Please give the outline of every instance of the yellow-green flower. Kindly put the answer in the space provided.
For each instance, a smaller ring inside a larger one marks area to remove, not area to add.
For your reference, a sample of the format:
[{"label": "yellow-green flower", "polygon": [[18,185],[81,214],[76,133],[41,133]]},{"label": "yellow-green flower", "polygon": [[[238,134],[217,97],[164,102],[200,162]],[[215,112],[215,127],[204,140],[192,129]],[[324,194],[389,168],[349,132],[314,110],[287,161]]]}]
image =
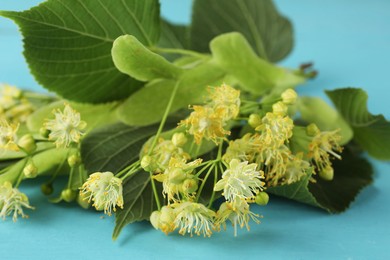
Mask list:
[{"label": "yellow-green flower", "polygon": [[202,204],[187,201],[175,205],[176,218],[175,219],[175,228],[179,228],[179,232],[181,235],[190,234],[192,237],[194,233],[199,236],[201,235],[210,237],[214,228],[214,224],[213,223],[215,215],[215,212],[209,209]]},{"label": "yellow-green flower", "polygon": [[216,226],[219,230],[222,226],[226,229],[226,221],[230,221],[234,228],[234,236],[237,236],[237,227],[243,228],[246,227],[248,231],[250,230],[249,221],[252,219],[256,224],[260,224],[260,216],[250,211],[250,206],[245,199],[239,199],[232,202],[226,202],[222,203],[219,209],[216,214]]},{"label": "yellow-green flower", "polygon": [[222,175],[222,179],[217,182],[214,187],[214,190],[217,191],[223,190],[223,194],[226,199],[231,202],[240,199],[252,199],[258,191],[262,191],[264,184],[260,179],[264,179],[264,172],[256,170],[258,164],[250,164],[246,161],[241,163],[238,159],[233,159],[229,164],[228,168]]},{"label": "yellow-green flower", "polygon": [[241,101],[240,100],[240,91],[235,89],[228,85],[222,84],[220,87],[210,88],[210,95],[211,101],[210,106],[215,110],[221,110],[223,115],[224,120],[229,120],[234,118],[238,116]]},{"label": "yellow-green flower", "polygon": [[34,208],[30,206],[28,198],[24,193],[20,192],[17,188],[13,188],[11,182],[5,182],[0,188],[0,217],[5,221],[6,217],[12,214],[13,216],[13,221],[16,222],[19,214],[22,218],[26,218],[29,216],[24,213],[23,208],[34,209]]},{"label": "yellow-green flower", "polygon": [[104,210],[104,213],[110,216],[112,213],[112,211],[116,212],[116,206],[123,208],[123,195],[122,180],[114,176],[113,172],[97,172],[92,174],[91,174],[87,180],[80,189],[80,194],[84,199],[89,201],[89,202],[93,201],[93,206],[98,210]]},{"label": "yellow-green flower", "polygon": [[225,111],[223,108],[219,108],[215,109],[211,107],[207,106],[193,106],[193,111],[187,119],[181,121],[178,125],[184,125],[188,128],[188,133],[194,136],[195,142],[198,144],[200,144],[203,138],[207,140],[212,140],[213,142],[218,143],[218,139],[230,134],[230,131],[224,129],[226,122],[225,115]]},{"label": "yellow-green flower", "polygon": [[23,96],[23,92],[19,89],[10,85],[4,84],[0,90],[0,116],[4,117],[8,120],[15,123],[25,122],[30,114],[34,111],[33,105]]},{"label": "yellow-green flower", "polygon": [[2,118],[0,118],[0,148],[3,149],[9,150],[18,151],[19,149],[16,143],[17,136],[16,133],[18,129],[19,125],[13,124],[8,123],[6,119]]},{"label": "yellow-green flower", "polygon": [[160,211],[153,211],[150,217],[150,221],[153,226],[155,229],[159,229],[166,234],[168,234],[174,231],[175,229],[175,225],[176,213],[174,209],[170,206],[163,206]]},{"label": "yellow-green flower", "polygon": [[223,156],[224,161],[229,163],[232,159],[237,159],[241,161],[253,161],[256,145],[253,141],[252,135],[248,133],[241,138],[230,141],[225,153]]},{"label": "yellow-green flower", "polygon": [[71,108],[69,104],[65,104],[63,112],[58,109],[53,112],[55,119],[49,120],[43,125],[50,131],[49,140],[54,140],[57,147],[68,147],[72,143],[79,143],[82,135],[84,135],[83,131],[86,126],[86,122],[80,119],[80,113]]}]

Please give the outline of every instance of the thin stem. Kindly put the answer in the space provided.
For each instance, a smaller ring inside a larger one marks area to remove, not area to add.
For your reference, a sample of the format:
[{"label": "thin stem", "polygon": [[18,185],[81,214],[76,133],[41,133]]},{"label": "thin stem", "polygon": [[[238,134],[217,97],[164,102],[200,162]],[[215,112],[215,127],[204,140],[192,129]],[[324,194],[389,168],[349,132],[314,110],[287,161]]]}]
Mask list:
[{"label": "thin stem", "polygon": [[182,49],[167,48],[153,47],[150,49],[155,52],[164,53],[169,53],[185,55],[199,58],[204,59],[209,58],[209,55],[202,54],[194,51]]},{"label": "thin stem", "polygon": [[75,171],[75,167],[70,167],[70,171],[68,183],[67,188],[70,189],[72,184],[73,179]]},{"label": "thin stem", "polygon": [[158,130],[151,146],[151,148],[148,153],[149,156],[152,153],[155,146],[160,135],[162,131],[169,114],[169,112],[172,106],[174,99],[176,95],[177,90],[180,84],[180,80],[178,81],[177,81],[172,92],[167,106],[165,111],[161,122],[159,126]]},{"label": "thin stem", "polygon": [[201,148],[202,146],[202,140],[199,144],[198,146],[197,144],[197,150],[196,148],[195,156],[198,156]]},{"label": "thin stem", "polygon": [[28,158],[23,165],[23,166],[17,181],[14,187],[17,188],[18,188],[22,180],[23,180],[24,174],[23,170],[27,164],[27,163],[32,159]]},{"label": "thin stem", "polygon": [[[215,186],[218,180],[218,171],[217,167],[214,167],[214,183],[213,187]],[[215,191],[213,188],[212,194],[210,198],[208,208],[211,208],[214,200],[215,195]],[[221,164],[219,163],[218,163],[219,165]]]},{"label": "thin stem", "polygon": [[139,166],[137,167],[136,167],[128,171],[125,176],[121,177],[122,180],[124,180],[140,170],[142,168]]},{"label": "thin stem", "polygon": [[210,167],[204,178],[200,187],[197,193],[196,200],[198,202],[203,189],[208,178],[211,172],[215,166],[215,163],[213,163]]},{"label": "thin stem", "polygon": [[138,167],[140,163],[138,159],[137,161],[130,165],[125,168],[118,173],[117,172],[116,177],[118,177],[118,178],[124,174],[125,173],[132,170],[134,168]]},{"label": "thin stem", "polygon": [[151,172],[150,175],[150,179],[154,195],[158,211],[159,210],[161,210],[161,206],[157,191],[154,180]]}]

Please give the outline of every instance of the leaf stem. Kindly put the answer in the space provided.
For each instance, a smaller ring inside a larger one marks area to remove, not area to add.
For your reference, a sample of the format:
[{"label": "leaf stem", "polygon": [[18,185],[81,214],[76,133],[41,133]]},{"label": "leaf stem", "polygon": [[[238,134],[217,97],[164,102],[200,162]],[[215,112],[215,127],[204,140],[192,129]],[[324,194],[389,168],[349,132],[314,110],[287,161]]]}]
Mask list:
[{"label": "leaf stem", "polygon": [[160,212],[161,208],[160,199],[159,199],[155,183],[151,172],[150,173],[150,179],[154,195],[157,207],[157,208]]}]

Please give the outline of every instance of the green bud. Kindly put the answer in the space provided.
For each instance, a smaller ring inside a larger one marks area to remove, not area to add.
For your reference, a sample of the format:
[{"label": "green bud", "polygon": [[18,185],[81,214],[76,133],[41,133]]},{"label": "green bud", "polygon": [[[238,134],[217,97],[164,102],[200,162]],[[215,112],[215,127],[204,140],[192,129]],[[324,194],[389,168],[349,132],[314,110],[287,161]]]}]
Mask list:
[{"label": "green bud", "polygon": [[87,199],[86,201],[79,193],[77,196],[76,202],[77,200],[77,202],[82,208],[87,209],[90,207],[90,204]]},{"label": "green bud", "polygon": [[152,160],[151,156],[147,155],[145,155],[141,160],[140,164],[143,169],[148,172],[152,171],[151,167],[152,161]]},{"label": "green bud", "polygon": [[287,114],[288,107],[282,102],[281,103],[280,101],[272,105],[273,113],[279,115],[283,116]]},{"label": "green bud", "polygon": [[30,134],[25,134],[20,138],[18,142],[18,146],[22,148],[27,154],[31,154],[36,150],[37,146],[35,141],[32,135]]},{"label": "green bud", "polygon": [[182,186],[183,192],[188,193],[192,193],[197,191],[198,187],[198,185],[197,180],[193,179],[187,179],[183,182]]},{"label": "green bud", "polygon": [[80,165],[81,161],[81,158],[79,154],[74,154],[70,156],[69,156],[67,160],[70,167],[72,167],[72,168],[77,166]]},{"label": "green bud", "polygon": [[187,139],[184,133],[175,133],[172,137],[171,141],[172,141],[173,144],[177,147],[182,147],[187,141]]},{"label": "green bud", "polygon": [[156,211],[152,212],[152,213],[150,217],[150,221],[152,225],[155,229],[159,229],[160,220],[161,212],[159,211]]},{"label": "green bud", "polygon": [[38,169],[37,168],[33,163],[29,163],[28,165],[24,167],[23,172],[26,178],[34,178],[36,177],[38,173]]},{"label": "green bud", "polygon": [[252,114],[249,116],[248,123],[251,127],[255,128],[260,125],[262,124],[262,122],[261,117],[257,114]]},{"label": "green bud", "polygon": [[42,184],[41,186],[41,190],[44,195],[51,195],[53,192],[53,187],[51,183],[45,183],[47,184]]},{"label": "green bud", "polygon": [[319,132],[320,134],[320,131],[316,124],[313,123],[309,124],[306,128],[306,133],[310,136],[314,136],[318,134]]},{"label": "green bud", "polygon": [[256,204],[263,206],[267,205],[269,201],[269,196],[266,192],[262,191],[263,192],[260,192],[256,195],[255,200]]},{"label": "green bud", "polygon": [[183,182],[187,177],[187,175],[183,169],[179,168],[175,168],[172,172],[169,173],[169,182],[173,183],[174,184],[179,184]]},{"label": "green bud", "polygon": [[75,200],[77,196],[77,192],[71,189],[64,189],[61,193],[61,198],[65,201],[67,202],[71,202]]},{"label": "green bud", "polygon": [[39,131],[41,136],[45,138],[48,138],[50,133],[50,130],[46,129],[48,128],[42,127],[41,127]]},{"label": "green bud", "polygon": [[323,169],[323,170],[319,172],[319,176],[324,180],[328,181],[332,181],[334,177],[334,171],[332,167],[329,166]]},{"label": "green bud", "polygon": [[298,96],[294,89],[290,89],[292,88],[285,90],[281,95],[283,102],[284,103],[290,105],[295,103]]}]

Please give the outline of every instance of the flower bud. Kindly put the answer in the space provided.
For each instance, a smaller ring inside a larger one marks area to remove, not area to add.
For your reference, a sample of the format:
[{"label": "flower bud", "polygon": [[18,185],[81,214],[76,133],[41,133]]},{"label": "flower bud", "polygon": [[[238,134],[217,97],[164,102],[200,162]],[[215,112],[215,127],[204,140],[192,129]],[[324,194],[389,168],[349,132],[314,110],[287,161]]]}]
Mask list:
[{"label": "flower bud", "polygon": [[251,127],[255,128],[260,125],[261,125],[262,121],[260,116],[257,114],[252,114],[249,116],[248,123]]},{"label": "flower bud", "polygon": [[173,144],[177,147],[182,147],[187,141],[187,139],[184,133],[175,133],[172,137],[171,141],[172,141]]},{"label": "flower bud", "polygon": [[280,101],[272,105],[273,112],[274,114],[283,116],[287,114],[287,110],[288,110],[287,106],[282,102],[281,103]]},{"label": "flower bud", "polygon": [[67,160],[70,167],[72,167],[72,168],[77,166],[80,165],[81,161],[81,158],[79,154],[74,154],[70,156],[69,156]]},{"label": "flower bud", "polygon": [[155,229],[159,229],[160,220],[161,212],[159,211],[153,211],[150,217],[150,221],[152,225]]},{"label": "flower bud", "polygon": [[294,89],[290,89],[292,88],[285,90],[281,95],[282,99],[284,104],[290,105],[295,103],[298,96]]},{"label": "flower bud", "polygon": [[61,193],[61,197],[64,201],[69,202],[71,202],[75,200],[77,195],[77,192],[71,189],[64,189]]},{"label": "flower bud", "polygon": [[26,178],[34,178],[36,177],[38,173],[38,169],[37,168],[33,163],[29,163],[28,165],[24,167],[23,172]]},{"label": "flower bud", "polygon": [[187,175],[183,169],[179,168],[176,168],[170,172],[169,175],[169,182],[173,183],[174,184],[179,184],[183,182],[187,177]]},{"label": "flower bud", "polygon": [[47,128],[43,127],[41,127],[39,131],[40,135],[45,138],[48,138],[50,133],[50,132]]},{"label": "flower bud", "polygon": [[198,187],[197,180],[193,179],[187,179],[183,182],[182,186],[183,192],[188,193],[192,193],[197,191]]},{"label": "flower bud", "polygon": [[44,195],[51,195],[53,192],[53,187],[51,183],[46,183],[48,184],[42,184],[41,186],[41,190]]},{"label": "flower bud", "polygon": [[324,180],[328,181],[332,181],[334,177],[334,171],[332,167],[329,166],[323,169],[319,172],[319,176]]},{"label": "flower bud", "polygon": [[22,136],[18,142],[18,146],[24,150],[27,154],[31,154],[36,150],[37,146],[35,141],[32,135],[30,134],[26,134]]},{"label": "flower bud", "polygon": [[309,124],[306,128],[306,133],[310,136],[314,136],[318,134],[319,132],[320,134],[320,131],[316,124],[312,123],[313,124]]},{"label": "flower bud", "polygon": [[151,167],[152,161],[152,160],[151,156],[147,155],[146,155],[142,157],[140,164],[143,169],[148,172],[152,171]]},{"label": "flower bud", "polygon": [[263,192],[260,192],[256,195],[255,200],[256,204],[263,206],[267,205],[269,201],[269,196],[266,192],[262,191]]}]

